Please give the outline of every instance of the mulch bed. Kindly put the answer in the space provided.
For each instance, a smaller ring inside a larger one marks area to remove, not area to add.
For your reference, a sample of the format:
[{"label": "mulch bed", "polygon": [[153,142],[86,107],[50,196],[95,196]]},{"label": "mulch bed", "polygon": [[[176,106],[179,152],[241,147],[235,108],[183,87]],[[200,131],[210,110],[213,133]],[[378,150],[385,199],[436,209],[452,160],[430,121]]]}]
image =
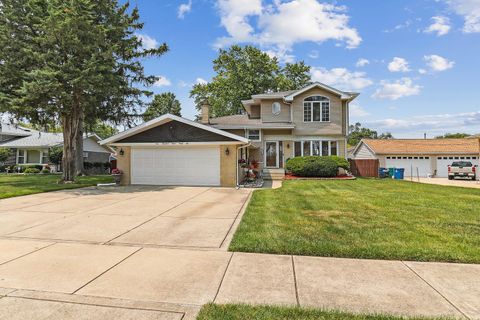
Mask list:
[{"label": "mulch bed", "polygon": [[284,179],[287,180],[355,180],[356,178],[355,176],[351,175],[341,175],[334,177],[305,177],[297,176],[290,174],[286,174]]}]

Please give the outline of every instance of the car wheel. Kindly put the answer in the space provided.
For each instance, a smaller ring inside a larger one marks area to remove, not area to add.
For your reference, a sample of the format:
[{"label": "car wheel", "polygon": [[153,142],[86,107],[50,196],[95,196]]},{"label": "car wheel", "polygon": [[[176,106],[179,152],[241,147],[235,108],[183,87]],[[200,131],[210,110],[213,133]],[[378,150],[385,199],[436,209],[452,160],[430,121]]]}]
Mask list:
[{"label": "car wheel", "polygon": [[453,180],[453,176],[449,176],[448,179],[449,180]]}]

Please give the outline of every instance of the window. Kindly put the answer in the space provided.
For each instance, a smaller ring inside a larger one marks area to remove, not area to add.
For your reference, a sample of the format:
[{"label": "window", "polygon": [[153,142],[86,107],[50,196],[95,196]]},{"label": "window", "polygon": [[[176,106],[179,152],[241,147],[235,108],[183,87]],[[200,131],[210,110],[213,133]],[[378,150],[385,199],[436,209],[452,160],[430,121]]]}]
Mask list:
[{"label": "window", "polygon": [[41,162],[41,164],[48,164],[49,161],[48,156],[48,152],[44,151],[42,151]]},{"label": "window", "polygon": [[314,140],[312,141],[307,140],[303,141],[294,141],[294,157],[307,156],[321,156],[338,155],[338,141],[322,141]]},{"label": "window", "polygon": [[20,150],[19,148],[18,152],[17,161],[18,164],[24,164],[25,162],[25,150]]},{"label": "window", "polygon": [[322,156],[328,156],[329,154],[329,142],[327,141],[322,141]]},{"label": "window", "polygon": [[314,96],[304,99],[304,122],[330,122],[330,101],[328,98],[321,96]]},{"label": "window", "polygon": [[335,155],[334,156],[338,155],[337,141],[331,141],[330,143],[330,147],[331,155]]},{"label": "window", "polygon": [[303,156],[310,156],[311,154],[310,145],[310,141],[303,141]]},{"label": "window", "polygon": [[302,155],[302,142],[300,141],[295,141],[294,146],[294,156],[297,157],[301,157]]},{"label": "window", "polygon": [[28,149],[26,159],[27,157],[27,161],[26,163],[32,164],[36,164],[40,163],[40,151],[38,150],[29,150]]},{"label": "window", "polygon": [[88,152],[83,152],[83,158],[88,158],[89,155]]},{"label": "window", "polygon": [[272,113],[275,115],[279,115],[281,112],[281,104],[278,102],[274,102],[272,105]]},{"label": "window", "polygon": [[322,155],[320,153],[320,141],[312,141],[312,155],[314,156],[318,156]]},{"label": "window", "polygon": [[260,130],[248,130],[247,133],[247,138],[253,141],[260,141]]}]

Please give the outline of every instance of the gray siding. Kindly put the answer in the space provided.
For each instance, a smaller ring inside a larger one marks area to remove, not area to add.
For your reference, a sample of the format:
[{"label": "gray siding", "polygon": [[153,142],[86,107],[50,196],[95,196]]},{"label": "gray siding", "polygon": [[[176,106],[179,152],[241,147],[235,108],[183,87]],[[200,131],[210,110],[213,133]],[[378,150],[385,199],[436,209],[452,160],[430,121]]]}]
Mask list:
[{"label": "gray siding", "polygon": [[354,159],[375,159],[377,158],[368,148],[362,141],[361,144],[359,148],[357,150],[354,155]]},{"label": "gray siding", "polygon": [[84,162],[88,162],[92,163],[99,162],[104,163],[109,161],[110,154],[106,153],[96,152],[91,152],[85,151],[88,152],[88,157],[86,158],[84,158]]}]

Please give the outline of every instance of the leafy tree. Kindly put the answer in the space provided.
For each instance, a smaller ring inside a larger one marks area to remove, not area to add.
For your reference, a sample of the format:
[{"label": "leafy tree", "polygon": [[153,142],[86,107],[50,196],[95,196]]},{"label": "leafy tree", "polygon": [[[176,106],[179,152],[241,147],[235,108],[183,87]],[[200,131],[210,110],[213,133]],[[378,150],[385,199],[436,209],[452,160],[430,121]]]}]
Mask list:
[{"label": "leafy tree", "polygon": [[470,134],[464,133],[447,133],[441,136],[436,136],[435,139],[456,139],[465,138],[470,136]]},{"label": "leafy tree", "polygon": [[118,129],[117,128],[99,120],[97,120],[97,122],[90,126],[88,130],[90,132],[97,134],[100,138],[105,139],[114,135],[118,133]]},{"label": "leafy tree", "polygon": [[55,147],[51,147],[48,152],[49,161],[54,164],[56,165],[60,165],[62,163],[63,153],[63,148],[60,146],[53,146]]},{"label": "leafy tree", "polygon": [[181,116],[181,104],[176,98],[175,94],[170,92],[155,95],[152,101],[148,106],[143,116],[144,121],[148,121],[165,114],[169,113],[174,115]]},{"label": "leafy tree", "polygon": [[146,76],[141,62],[142,58],[161,55],[169,49],[165,44],[153,49],[144,49],[140,38],[135,35],[144,26],[139,20],[139,14],[136,8],[130,10],[128,2],[120,5],[116,0],[2,0],[0,19],[0,106],[0,112],[8,112],[18,119],[39,125],[57,123],[61,125],[64,140],[63,149],[63,181],[73,181],[76,171],[77,158],[81,157],[83,125],[94,123],[97,119],[123,122],[143,106],[143,96],[150,93],[142,88],[153,84],[158,78],[151,76]]},{"label": "leafy tree", "polygon": [[358,144],[362,139],[394,139],[393,135],[389,132],[378,135],[377,131],[367,128],[365,128],[358,122],[353,125],[350,125],[349,129],[348,144],[353,146]]},{"label": "leafy tree", "polygon": [[11,150],[7,148],[0,148],[0,163],[3,163],[8,160],[8,159],[11,155]]},{"label": "leafy tree", "polygon": [[208,100],[211,107],[211,114],[216,117],[241,113],[243,109],[241,101],[251,98],[251,95],[272,91],[295,89],[299,89],[310,82],[309,67],[302,62],[294,64],[288,64],[283,68],[281,68],[277,59],[252,46],[242,46],[235,45],[226,50],[221,49],[218,56],[213,62],[213,68],[216,73],[211,82],[206,84],[195,84],[189,96],[194,98],[199,111],[201,102]]}]

